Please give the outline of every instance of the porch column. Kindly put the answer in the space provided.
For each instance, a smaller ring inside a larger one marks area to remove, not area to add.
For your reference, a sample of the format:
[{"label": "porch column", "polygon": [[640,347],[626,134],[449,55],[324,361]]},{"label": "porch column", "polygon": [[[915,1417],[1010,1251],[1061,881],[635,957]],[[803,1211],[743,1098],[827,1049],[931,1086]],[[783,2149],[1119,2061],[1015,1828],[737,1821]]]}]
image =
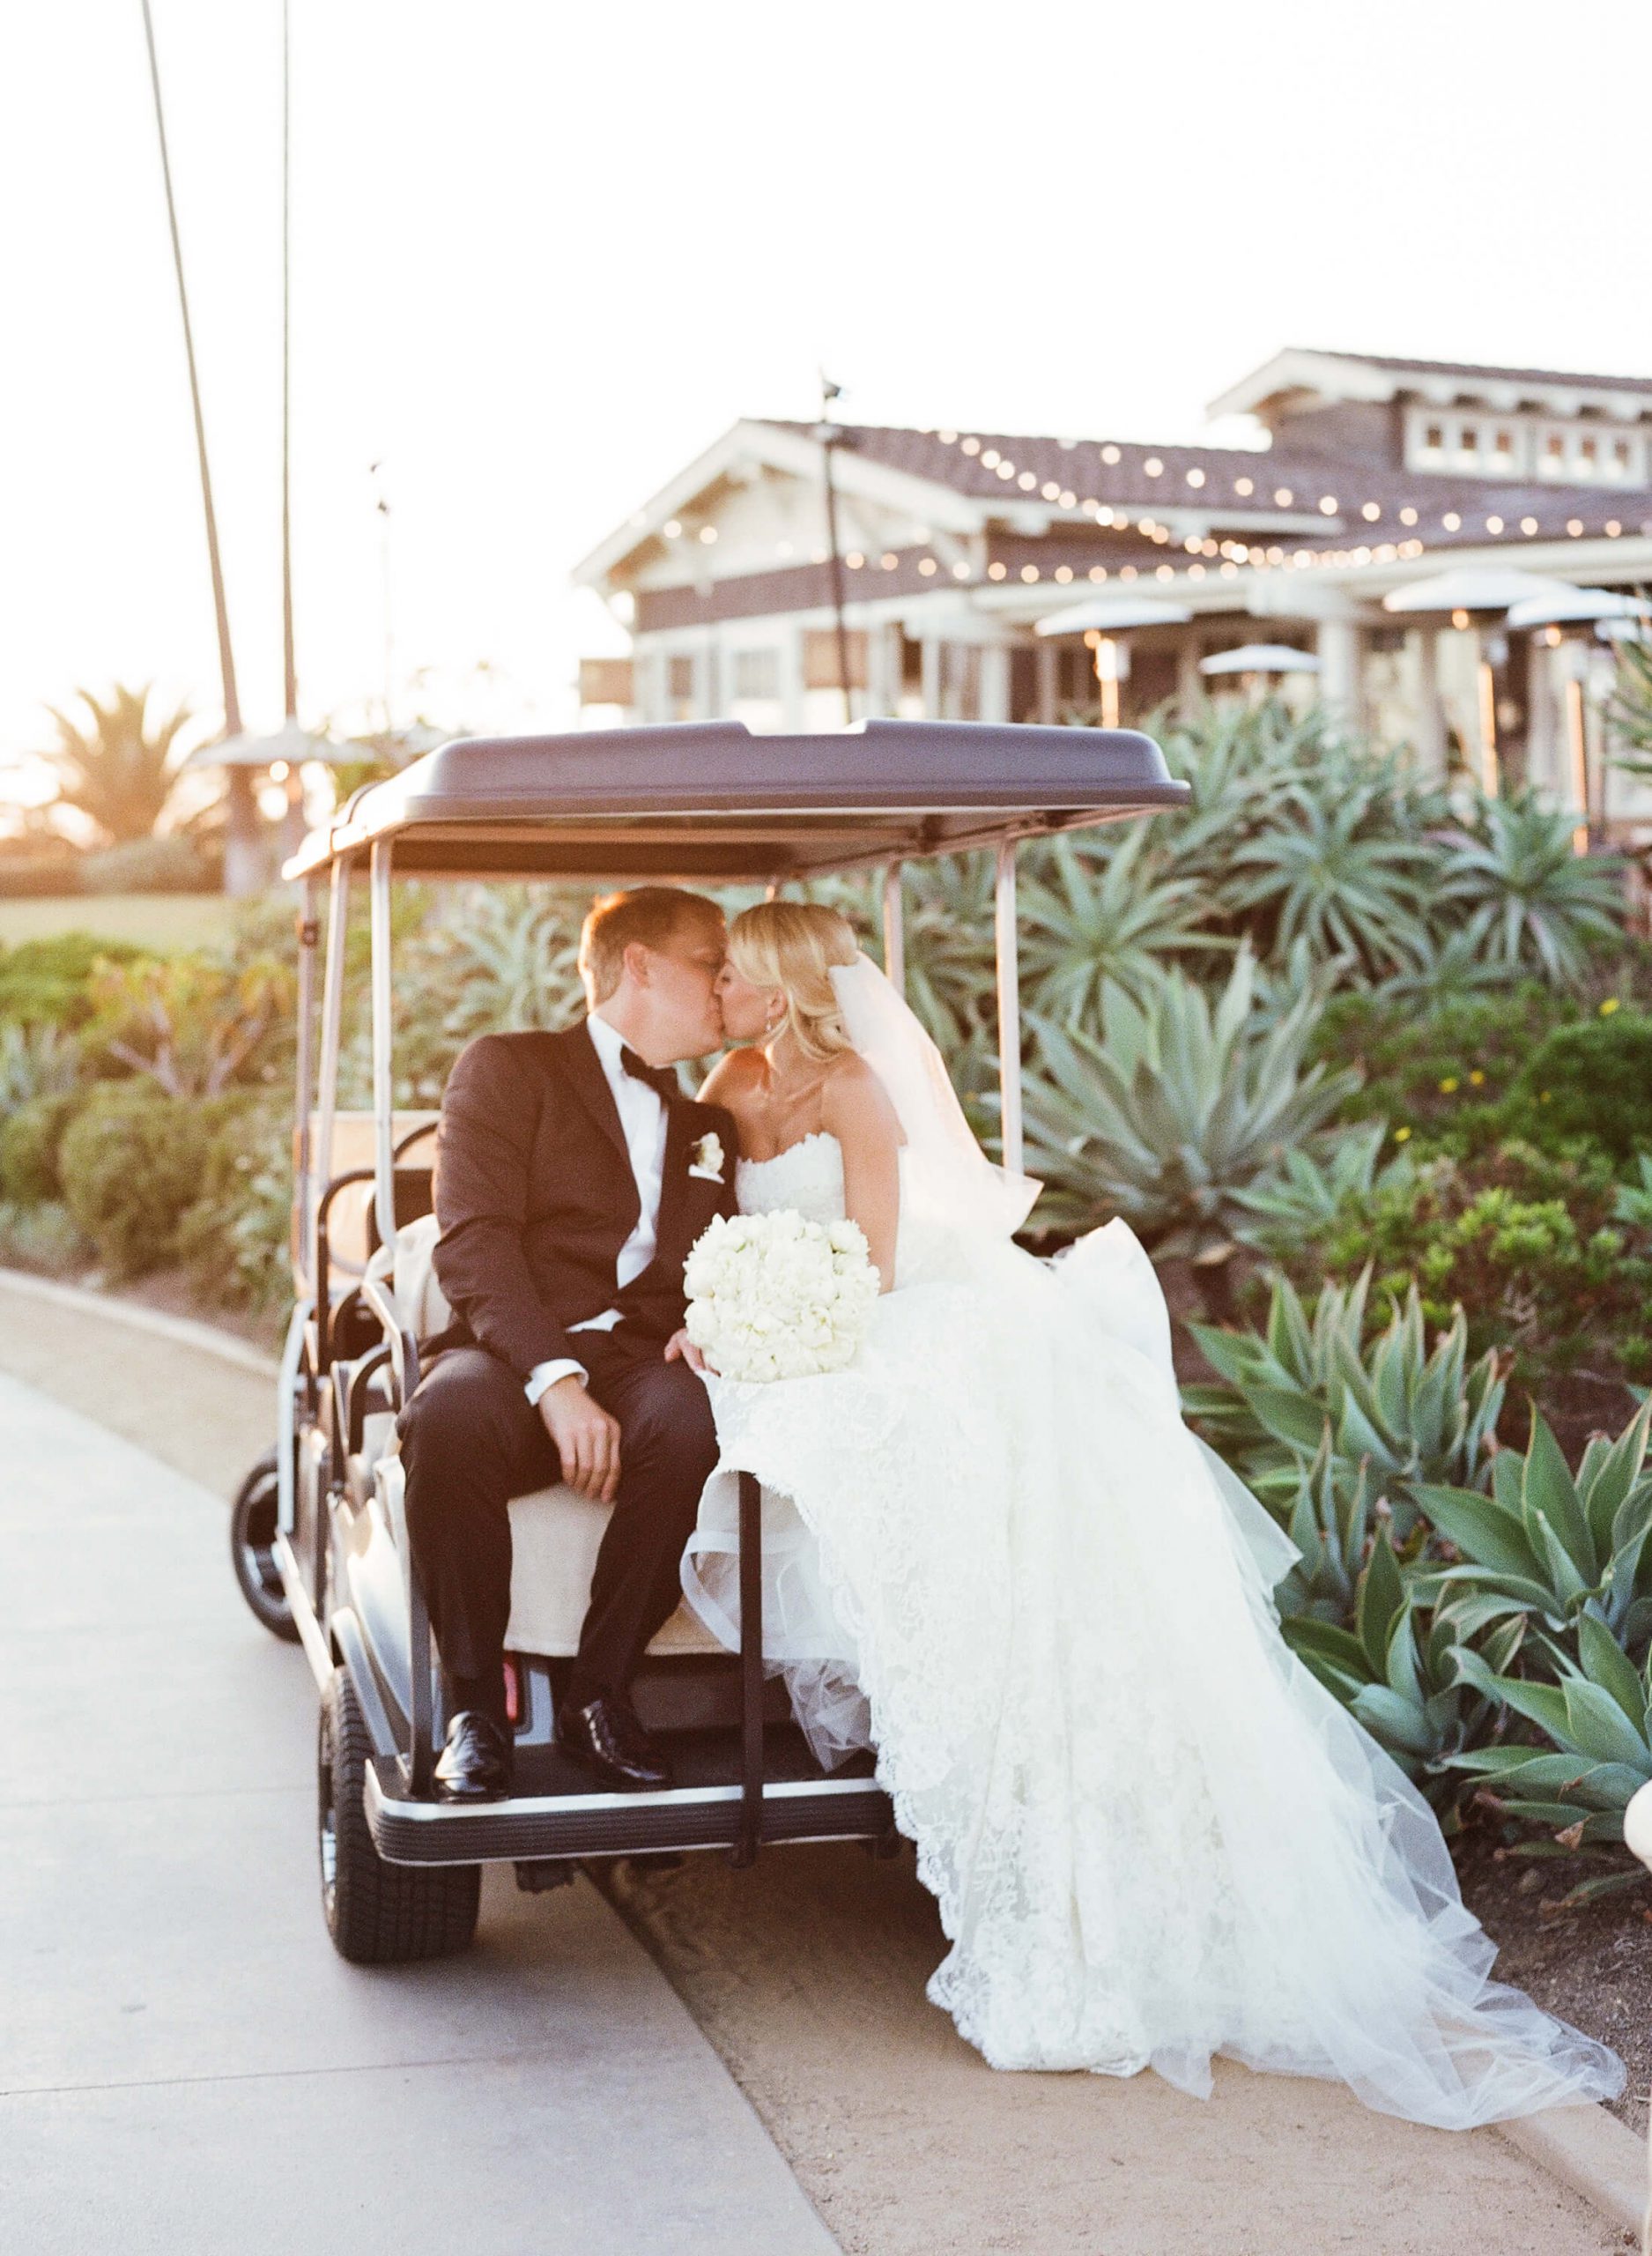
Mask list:
[{"label": "porch column", "polygon": [[1035,649],[1036,708],[1038,723],[1044,725],[1052,725],[1057,721],[1057,653],[1055,644],[1048,639],[1041,639]]},{"label": "porch column", "polygon": [[1010,719],[1010,653],[1005,646],[986,645],[981,649],[980,698],[980,717],[983,722],[1007,723]]},{"label": "porch column", "polygon": [[1203,650],[1202,640],[1194,631],[1185,629],[1176,649],[1176,699],[1184,713],[1190,712],[1200,701],[1204,693],[1204,679],[1198,670]]},{"label": "porch column", "polygon": [[1424,777],[1443,781],[1447,772],[1447,738],[1439,683],[1436,628],[1426,624],[1411,630],[1407,639],[1413,659],[1414,707],[1412,735],[1419,768]]},{"label": "porch column", "polygon": [[1349,728],[1357,729],[1362,725],[1361,635],[1358,624],[1352,619],[1333,617],[1319,620],[1316,631],[1316,649],[1320,662],[1320,693],[1322,702]]},{"label": "porch column", "polygon": [[941,643],[935,636],[926,635],[921,641],[921,688],[924,718],[940,718],[941,697]]}]

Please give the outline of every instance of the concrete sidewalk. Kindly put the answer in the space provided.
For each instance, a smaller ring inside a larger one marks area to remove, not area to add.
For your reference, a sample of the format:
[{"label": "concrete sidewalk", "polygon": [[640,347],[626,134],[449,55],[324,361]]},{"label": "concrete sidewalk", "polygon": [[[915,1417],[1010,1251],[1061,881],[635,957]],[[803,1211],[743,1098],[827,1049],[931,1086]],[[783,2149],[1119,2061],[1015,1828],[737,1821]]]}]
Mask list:
[{"label": "concrete sidewalk", "polygon": [[[372,1971],[347,1967],[331,1952],[318,1904],[312,1808],[315,1695],[302,1657],[254,1624],[230,1578],[224,1498],[11,1377],[0,1378],[0,2246],[39,2256],[293,2256],[327,2245],[351,2256],[416,2256],[482,2247],[497,2256],[828,2256],[835,2245],[720,2060],[645,1953],[585,1883],[538,1900],[490,1874],[476,1950],[437,1966]],[[178,1418],[188,1420],[188,1378],[177,1372]]]}]

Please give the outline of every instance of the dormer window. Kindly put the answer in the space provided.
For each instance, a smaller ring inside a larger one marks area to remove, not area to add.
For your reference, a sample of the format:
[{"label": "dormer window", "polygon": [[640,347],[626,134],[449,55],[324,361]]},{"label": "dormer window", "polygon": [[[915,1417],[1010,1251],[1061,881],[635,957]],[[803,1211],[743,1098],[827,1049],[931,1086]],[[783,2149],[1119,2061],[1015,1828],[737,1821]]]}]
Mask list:
[{"label": "dormer window", "polygon": [[1514,433],[1507,427],[1500,427],[1494,434],[1493,444],[1496,470],[1502,474],[1507,474],[1513,469],[1514,456]]},{"label": "dormer window", "polygon": [[1425,432],[1423,451],[1425,459],[1437,463],[1443,453],[1444,436],[1441,426],[1435,423],[1427,426]]},{"label": "dormer window", "polygon": [[1479,449],[1479,435],[1478,427],[1471,424],[1460,427],[1457,448],[1457,459],[1460,465],[1471,468],[1478,463]]}]

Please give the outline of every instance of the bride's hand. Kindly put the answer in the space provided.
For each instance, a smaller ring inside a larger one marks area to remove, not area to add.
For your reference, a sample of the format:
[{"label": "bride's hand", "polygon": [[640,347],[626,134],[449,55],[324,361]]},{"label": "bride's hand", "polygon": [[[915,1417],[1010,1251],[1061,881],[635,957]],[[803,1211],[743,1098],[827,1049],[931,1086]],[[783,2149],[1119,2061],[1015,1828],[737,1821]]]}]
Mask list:
[{"label": "bride's hand", "polygon": [[669,1362],[681,1358],[696,1372],[717,1374],[702,1352],[691,1340],[685,1329],[679,1329],[665,1345],[664,1360]]}]

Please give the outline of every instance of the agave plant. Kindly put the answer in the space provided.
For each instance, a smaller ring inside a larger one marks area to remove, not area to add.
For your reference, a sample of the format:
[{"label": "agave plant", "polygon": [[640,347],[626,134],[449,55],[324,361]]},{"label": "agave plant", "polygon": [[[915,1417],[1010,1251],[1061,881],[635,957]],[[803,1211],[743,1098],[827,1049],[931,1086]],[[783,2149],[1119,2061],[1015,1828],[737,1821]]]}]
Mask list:
[{"label": "agave plant", "polygon": [[1477,933],[1463,927],[1441,933],[1430,925],[1420,925],[1416,936],[1417,946],[1412,960],[1377,983],[1374,991],[1389,999],[1415,1003],[1426,1010],[1463,997],[1473,991],[1485,991],[1507,987],[1518,975],[1518,967],[1484,954]]},{"label": "agave plant", "polygon": [[1536,1650],[1557,1656],[1554,1636],[1566,1637],[1592,1620],[1619,1644],[1638,1647],[1652,1634],[1652,1478],[1645,1464],[1652,1403],[1647,1403],[1614,1442],[1592,1437],[1574,1479],[1551,1429],[1534,1406],[1527,1452],[1502,1450],[1494,1460],[1489,1494],[1426,1483],[1417,1489],[1417,1501],[1433,1526],[1461,1555],[1459,1562],[1429,1573],[1419,1585],[1426,1598],[1450,1603],[1473,1630],[1515,1614],[1536,1617],[1551,1634]]},{"label": "agave plant", "polygon": [[994,876],[991,857],[981,852],[941,857],[915,865],[906,873],[904,914],[907,999],[948,1056],[955,1043],[964,1043],[992,1017],[994,968],[992,944]]},{"label": "agave plant", "polygon": [[1033,1008],[1069,1027],[1100,1024],[1102,994],[1110,983],[1142,998],[1166,956],[1180,950],[1220,950],[1233,944],[1198,928],[1210,906],[1207,889],[1191,877],[1167,878],[1159,875],[1150,831],[1139,827],[1101,854],[1079,851],[1069,840],[1055,839],[1045,850],[1041,870],[1021,887],[1019,907],[1022,931],[1022,958]]},{"label": "agave plant", "polygon": [[[1501,1673],[1490,1658],[1471,1649],[1458,1649],[1460,1680],[1535,1725],[1552,1744],[1548,1748],[1508,1743],[1454,1753],[1445,1758],[1448,1766],[1483,1781],[1502,1814],[1549,1829],[1551,1839],[1516,1844],[1517,1852],[1552,1856],[1610,1846],[1623,1841],[1623,1814],[1632,1796],[1652,1777],[1652,1660],[1637,1669],[1602,1622],[1587,1614],[1579,1620],[1576,1659],[1565,1659],[1558,1684],[1537,1682]],[[1631,1870],[1611,1872],[1573,1890],[1567,1901],[1577,1902],[1645,1881],[1638,1863]]]},{"label": "agave plant", "polygon": [[1652,1228],[1652,1155],[1642,1153],[1637,1155],[1638,1181],[1619,1184],[1613,1212],[1613,1221],[1638,1228]]},{"label": "agave plant", "polygon": [[463,897],[456,909],[433,934],[433,952],[445,964],[452,991],[444,1013],[448,1032],[461,1041],[476,1033],[558,1026],[572,1015],[582,998],[577,963],[579,925],[560,901],[523,888],[476,889]]},{"label": "agave plant", "polygon": [[1425,1497],[1441,1484],[1465,1485],[1481,1476],[1504,1397],[1494,1353],[1468,1363],[1466,1320],[1461,1310],[1429,1349],[1419,1297],[1414,1285],[1382,1333],[1367,1346],[1365,1333],[1369,1270],[1350,1287],[1323,1286],[1309,1314],[1288,1280],[1276,1279],[1265,1333],[1237,1332],[1201,1325],[1191,1328],[1220,1380],[1183,1388],[1183,1405],[1218,1450],[1293,1533],[1303,1484],[1326,1446],[1345,1485],[1363,1467],[1375,1512],[1391,1518],[1396,1537],[1404,1543],[1429,1509]]},{"label": "agave plant", "polygon": [[13,1022],[0,1024],[0,1121],[22,1104],[38,1096],[66,1095],[74,1087],[80,1071],[80,1049],[77,1037],[58,1025],[47,1021],[26,1024]]},{"label": "agave plant", "polygon": [[1051,1215],[1086,1223],[1117,1212],[1154,1241],[1159,1254],[1214,1267],[1231,1258],[1243,1213],[1234,1195],[1278,1165],[1283,1150],[1314,1135],[1359,1084],[1357,1074],[1305,1065],[1308,1040],[1322,997],[1316,984],[1308,985],[1270,1028],[1256,1025],[1255,958],[1242,948],[1214,1009],[1205,993],[1176,968],[1160,977],[1145,1004],[1109,982],[1102,991],[1102,1040],[1033,1015],[1039,1057],[1026,1091],[1026,1122],[1034,1164],[1051,1184]]},{"label": "agave plant", "polygon": [[1528,794],[1505,799],[1481,799],[1474,829],[1445,833],[1446,865],[1433,890],[1434,906],[1451,920],[1461,918],[1472,949],[1484,961],[1513,971],[1533,967],[1556,984],[1575,985],[1585,972],[1591,946],[1618,939],[1622,931],[1622,865],[1614,857],[1576,857],[1573,842],[1574,819],[1564,811],[1545,807]]},{"label": "agave plant", "polygon": [[[1385,1532],[1380,1532],[1358,1580],[1349,1623],[1337,1623],[1307,1614],[1281,1619],[1286,1642],[1321,1682],[1345,1704],[1405,1773],[1451,1815],[1465,1789],[1453,1772],[1457,1759],[1491,1734],[1500,1706],[1462,1673],[1463,1628],[1447,1608],[1429,1616],[1420,1609]],[[1523,1625],[1517,1621],[1500,1625],[1487,1640],[1486,1664],[1494,1673],[1508,1669],[1518,1652]]]},{"label": "agave plant", "polygon": [[1236,1226],[1241,1241],[1274,1258],[1283,1258],[1321,1238],[1347,1209],[1366,1204],[1376,1193],[1396,1187],[1415,1172],[1414,1164],[1403,1151],[1379,1168],[1378,1161],[1388,1135],[1388,1123],[1379,1119],[1359,1124],[1337,1139],[1325,1159],[1301,1147],[1285,1153],[1281,1171],[1235,1194],[1248,1218]]},{"label": "agave plant", "polygon": [[1237,844],[1231,857],[1234,871],[1252,872],[1229,881],[1228,897],[1240,910],[1263,909],[1273,925],[1275,946],[1283,951],[1301,937],[1319,961],[1335,960],[1347,968],[1374,976],[1416,961],[1429,850],[1418,839],[1394,835],[1374,818],[1382,797],[1372,782],[1344,790],[1335,797],[1294,781],[1276,797],[1270,821],[1258,835]]}]

